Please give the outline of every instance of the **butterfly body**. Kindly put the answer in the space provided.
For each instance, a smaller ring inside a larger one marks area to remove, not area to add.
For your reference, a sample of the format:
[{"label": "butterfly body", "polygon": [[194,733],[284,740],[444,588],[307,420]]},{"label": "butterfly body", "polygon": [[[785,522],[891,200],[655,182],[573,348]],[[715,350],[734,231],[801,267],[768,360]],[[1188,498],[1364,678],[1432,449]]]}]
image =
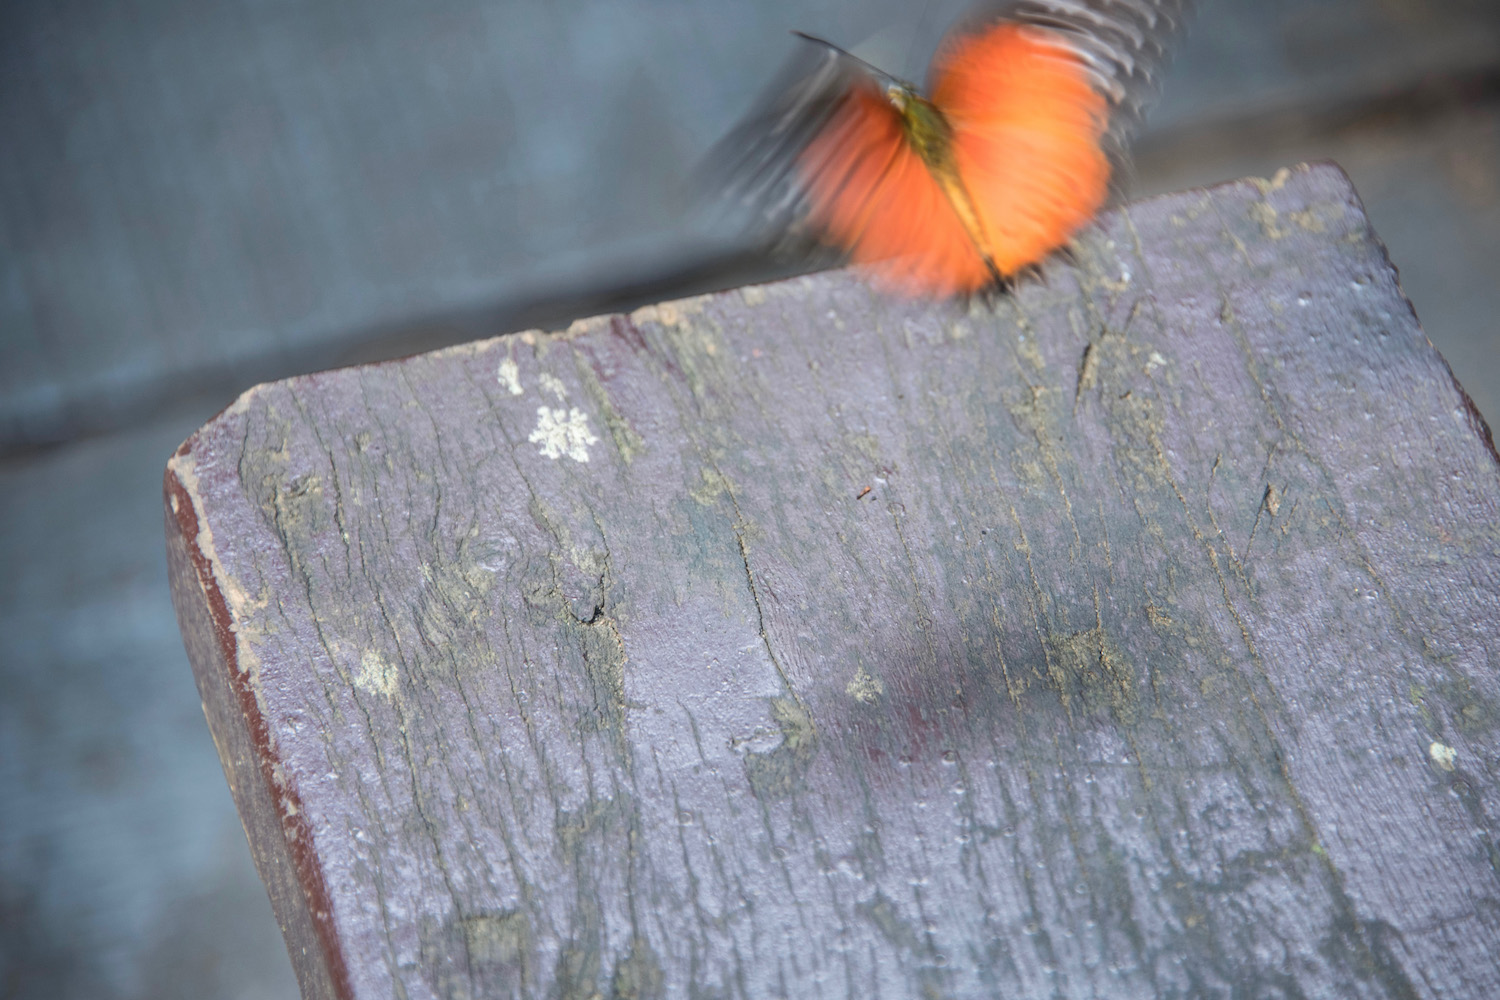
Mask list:
[{"label": "butterfly body", "polygon": [[954,148],[954,129],[941,109],[919,93],[913,85],[898,81],[886,87],[885,98],[900,117],[902,140],[921,161],[943,192],[975,251],[981,258],[989,275],[998,283],[1005,279],[994,263],[988,235],[971,196],[963,182]]}]

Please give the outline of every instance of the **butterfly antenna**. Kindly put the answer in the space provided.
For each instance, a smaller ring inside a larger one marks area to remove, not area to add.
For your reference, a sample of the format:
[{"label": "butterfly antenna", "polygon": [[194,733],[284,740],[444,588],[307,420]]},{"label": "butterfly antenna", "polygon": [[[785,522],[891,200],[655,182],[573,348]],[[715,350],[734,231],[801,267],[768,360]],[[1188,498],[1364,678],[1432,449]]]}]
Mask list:
[{"label": "butterfly antenna", "polygon": [[899,83],[900,81],[885,71],[839,46],[822,38],[797,30],[792,30],[792,34],[804,40],[821,46],[863,67],[868,71],[883,81],[890,83]]}]

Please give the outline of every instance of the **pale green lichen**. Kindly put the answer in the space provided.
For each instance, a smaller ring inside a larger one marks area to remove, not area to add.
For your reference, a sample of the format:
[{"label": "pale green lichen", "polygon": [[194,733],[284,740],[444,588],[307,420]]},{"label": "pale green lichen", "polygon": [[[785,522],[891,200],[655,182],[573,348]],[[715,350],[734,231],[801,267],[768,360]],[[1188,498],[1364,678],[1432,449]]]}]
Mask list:
[{"label": "pale green lichen", "polygon": [[781,744],[769,752],[748,754],[745,759],[746,774],[754,793],[763,800],[784,797],[791,794],[798,788],[815,752],[817,737],[815,724],[806,707],[793,697],[772,698],[770,708],[782,736]]},{"label": "pale green lichen", "polygon": [[587,415],[576,406],[566,411],[561,408],[550,408],[544,406],[537,409],[537,424],[527,439],[532,443],[539,444],[541,455],[555,460],[565,455],[573,460],[585,463],[589,461],[588,446],[600,440],[589,427]]},{"label": "pale green lichen", "polygon": [[376,650],[367,650],[362,653],[359,667],[353,678],[354,685],[361,690],[390,700],[396,692],[399,682],[399,669]]},{"label": "pale green lichen", "polygon": [[871,675],[861,664],[857,669],[853,677],[846,686],[846,693],[856,701],[866,705],[878,700],[884,693],[884,685],[880,678]]},{"label": "pale green lichen", "polygon": [[497,372],[497,379],[500,385],[512,395],[521,395],[524,391],[519,379],[519,368],[517,362],[511,358],[507,358],[500,363]]}]

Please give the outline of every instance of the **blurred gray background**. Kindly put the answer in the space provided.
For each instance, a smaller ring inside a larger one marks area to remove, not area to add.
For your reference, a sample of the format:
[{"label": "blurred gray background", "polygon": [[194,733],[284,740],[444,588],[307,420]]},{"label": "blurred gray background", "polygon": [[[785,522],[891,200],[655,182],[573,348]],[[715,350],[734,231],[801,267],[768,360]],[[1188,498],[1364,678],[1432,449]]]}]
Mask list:
[{"label": "blurred gray background", "polygon": [[[288,0],[13,0],[0,8],[0,997],[292,997],[296,986],[204,724],[166,591],[159,478],[171,449],[250,383],[314,369],[396,355],[732,283],[754,273],[727,242],[707,242],[684,225],[684,185],[698,157],[750,104],[790,51],[792,27],[888,53],[887,66],[914,77],[961,4],[944,0],[774,0],[688,3],[677,0],[477,0],[292,2]],[[1500,417],[1500,11],[1493,0],[1206,0],[1137,156],[1136,193],[1149,194],[1332,157],[1351,174],[1428,332],[1488,419]]]}]

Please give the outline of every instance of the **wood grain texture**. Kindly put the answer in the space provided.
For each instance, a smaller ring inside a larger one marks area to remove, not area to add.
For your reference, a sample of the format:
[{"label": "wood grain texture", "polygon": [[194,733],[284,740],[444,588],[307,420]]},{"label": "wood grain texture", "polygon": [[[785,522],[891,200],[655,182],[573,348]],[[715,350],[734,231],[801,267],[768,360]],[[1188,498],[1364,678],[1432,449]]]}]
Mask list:
[{"label": "wood grain texture", "polygon": [[1105,218],[1068,263],[994,304],[892,303],[846,272],[752,288],[254,389],[183,445],[167,469],[169,551],[179,618],[230,781],[308,997],[1202,997],[1473,997],[1499,994],[1500,465],[1486,429],[1423,334],[1343,174],[1320,167],[1145,202]]}]

